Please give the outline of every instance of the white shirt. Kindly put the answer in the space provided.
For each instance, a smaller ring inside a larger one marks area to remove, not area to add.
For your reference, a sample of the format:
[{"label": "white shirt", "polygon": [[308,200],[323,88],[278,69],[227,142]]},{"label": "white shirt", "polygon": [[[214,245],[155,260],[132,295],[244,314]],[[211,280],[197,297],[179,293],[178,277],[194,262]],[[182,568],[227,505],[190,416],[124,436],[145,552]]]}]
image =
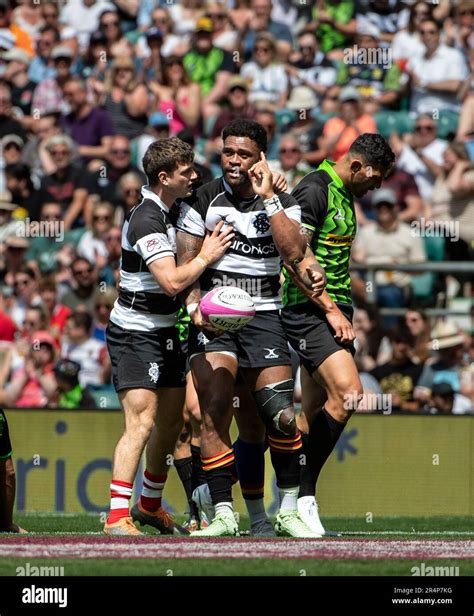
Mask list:
[{"label": "white shirt", "polygon": [[65,359],[69,359],[80,364],[81,368],[79,375],[79,381],[82,386],[93,385],[101,385],[100,372],[106,352],[104,344],[96,339],[91,338],[81,344],[77,345],[70,343],[63,343],[61,351],[61,357]]},{"label": "white shirt", "polygon": [[69,0],[66,5],[62,8],[60,15],[60,22],[72,27],[77,31],[79,43],[82,50],[86,49],[88,45],[90,35],[98,29],[100,16],[105,10],[110,10],[116,13],[117,9],[114,4],[105,0],[99,0],[90,6],[86,6],[82,0]]},{"label": "white shirt", "polygon": [[[410,60],[407,66],[408,70],[413,72],[423,83],[435,83],[447,80],[456,80],[463,81],[467,79],[469,72],[463,55],[456,49],[441,44],[429,59],[424,55]],[[450,110],[459,113],[462,103],[456,98],[456,94],[435,92],[427,90],[423,85],[418,85],[413,89],[410,104],[410,110],[416,114],[427,113],[431,115],[434,109],[438,111]]]},{"label": "white shirt", "polygon": [[[398,167],[414,176],[419,191],[421,196],[424,200],[429,200],[432,194],[435,178],[421,159],[408,145],[404,145],[397,164]],[[422,150],[422,154],[438,165],[443,165],[443,156],[448,144],[445,140],[440,139],[436,139]]]},{"label": "white shirt", "polygon": [[276,104],[282,93],[286,91],[288,87],[288,78],[283,65],[273,63],[263,69],[255,62],[248,62],[243,65],[241,69],[241,76],[251,82],[249,94],[249,102],[253,103],[262,101]]},{"label": "white shirt", "polygon": [[394,60],[404,59],[405,60],[412,60],[420,57],[426,52],[426,48],[417,33],[411,33],[407,31],[400,31],[395,34],[392,43],[392,52]]}]

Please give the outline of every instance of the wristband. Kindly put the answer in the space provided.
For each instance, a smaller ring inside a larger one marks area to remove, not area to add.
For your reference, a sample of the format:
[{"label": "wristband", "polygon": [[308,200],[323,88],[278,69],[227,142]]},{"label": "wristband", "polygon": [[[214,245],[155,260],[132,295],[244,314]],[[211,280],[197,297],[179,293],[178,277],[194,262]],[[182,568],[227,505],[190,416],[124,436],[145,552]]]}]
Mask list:
[{"label": "wristband", "polygon": [[198,306],[198,302],[194,302],[187,305],[186,308],[188,316],[191,316],[191,313],[195,311]]},{"label": "wristband", "polygon": [[268,199],[264,199],[263,202],[268,218],[279,212],[284,210],[279,198],[276,194],[274,196]]},{"label": "wristband", "polygon": [[202,267],[203,266],[205,270],[206,269],[208,265],[207,261],[202,257],[198,255],[198,256],[195,257],[195,260],[201,263]]}]

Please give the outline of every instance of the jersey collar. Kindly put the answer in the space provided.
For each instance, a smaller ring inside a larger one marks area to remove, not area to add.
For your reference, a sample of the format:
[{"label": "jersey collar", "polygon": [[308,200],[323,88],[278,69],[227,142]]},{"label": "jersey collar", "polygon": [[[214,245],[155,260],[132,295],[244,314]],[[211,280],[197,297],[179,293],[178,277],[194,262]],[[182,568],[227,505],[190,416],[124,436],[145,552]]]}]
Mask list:
[{"label": "jersey collar", "polygon": [[325,159],[318,168],[318,170],[325,170],[334,182],[337,187],[344,189],[343,183],[341,179],[338,175],[333,168],[336,163],[328,159]]},{"label": "jersey collar", "polygon": [[146,185],[141,187],[141,193],[143,198],[152,200],[162,209],[166,212],[169,213],[170,210],[156,193],[155,193]]},{"label": "jersey collar", "polygon": [[[233,192],[231,187],[226,181],[224,177],[225,176],[222,176],[222,180],[225,191],[229,192],[232,196],[233,194]],[[251,198],[254,200],[255,200],[260,197],[256,193],[253,198]],[[246,201],[250,201],[252,199],[249,199],[244,200]]]}]

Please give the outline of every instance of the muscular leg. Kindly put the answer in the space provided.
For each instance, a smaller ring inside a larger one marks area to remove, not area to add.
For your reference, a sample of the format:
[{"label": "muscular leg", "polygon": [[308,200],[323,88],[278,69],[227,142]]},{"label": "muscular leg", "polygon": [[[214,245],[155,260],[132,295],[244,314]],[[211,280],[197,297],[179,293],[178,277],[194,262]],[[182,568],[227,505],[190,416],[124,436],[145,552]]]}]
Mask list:
[{"label": "muscular leg", "polygon": [[0,532],[26,532],[17,525],[13,523],[13,513],[16,488],[16,478],[12,458],[8,458],[0,460]]}]

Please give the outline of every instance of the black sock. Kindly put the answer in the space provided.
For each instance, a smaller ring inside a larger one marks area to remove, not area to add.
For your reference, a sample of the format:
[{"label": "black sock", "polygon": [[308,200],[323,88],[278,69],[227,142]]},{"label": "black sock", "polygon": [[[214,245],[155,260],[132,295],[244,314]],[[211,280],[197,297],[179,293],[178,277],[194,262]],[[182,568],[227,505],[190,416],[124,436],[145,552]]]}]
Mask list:
[{"label": "black sock", "polygon": [[198,511],[197,505],[192,500],[192,494],[193,490],[192,485],[192,457],[190,456],[186,458],[175,460],[174,462],[177,472],[185,491],[191,516],[197,517]]},{"label": "black sock", "polygon": [[191,444],[192,470],[192,490],[193,490],[200,485],[205,484],[207,481],[206,475],[203,469],[201,457],[201,451],[200,447]]},{"label": "black sock", "polygon": [[307,496],[314,496],[315,492],[315,484],[312,478],[307,459],[308,453],[309,434],[302,434],[302,442],[303,446],[301,452],[304,457],[300,469],[300,487],[298,499]]},{"label": "black sock", "polygon": [[346,425],[335,420],[324,407],[314,418],[310,426],[306,462],[308,467],[313,488],[312,495],[316,493],[316,484],[320,473],[324,465],[335,446]]},{"label": "black sock", "polygon": [[300,482],[300,457],[302,453],[301,440],[301,436],[299,432],[293,436],[289,436],[279,433],[268,434],[268,439],[272,464],[274,469],[278,488],[289,488],[299,486]]}]

